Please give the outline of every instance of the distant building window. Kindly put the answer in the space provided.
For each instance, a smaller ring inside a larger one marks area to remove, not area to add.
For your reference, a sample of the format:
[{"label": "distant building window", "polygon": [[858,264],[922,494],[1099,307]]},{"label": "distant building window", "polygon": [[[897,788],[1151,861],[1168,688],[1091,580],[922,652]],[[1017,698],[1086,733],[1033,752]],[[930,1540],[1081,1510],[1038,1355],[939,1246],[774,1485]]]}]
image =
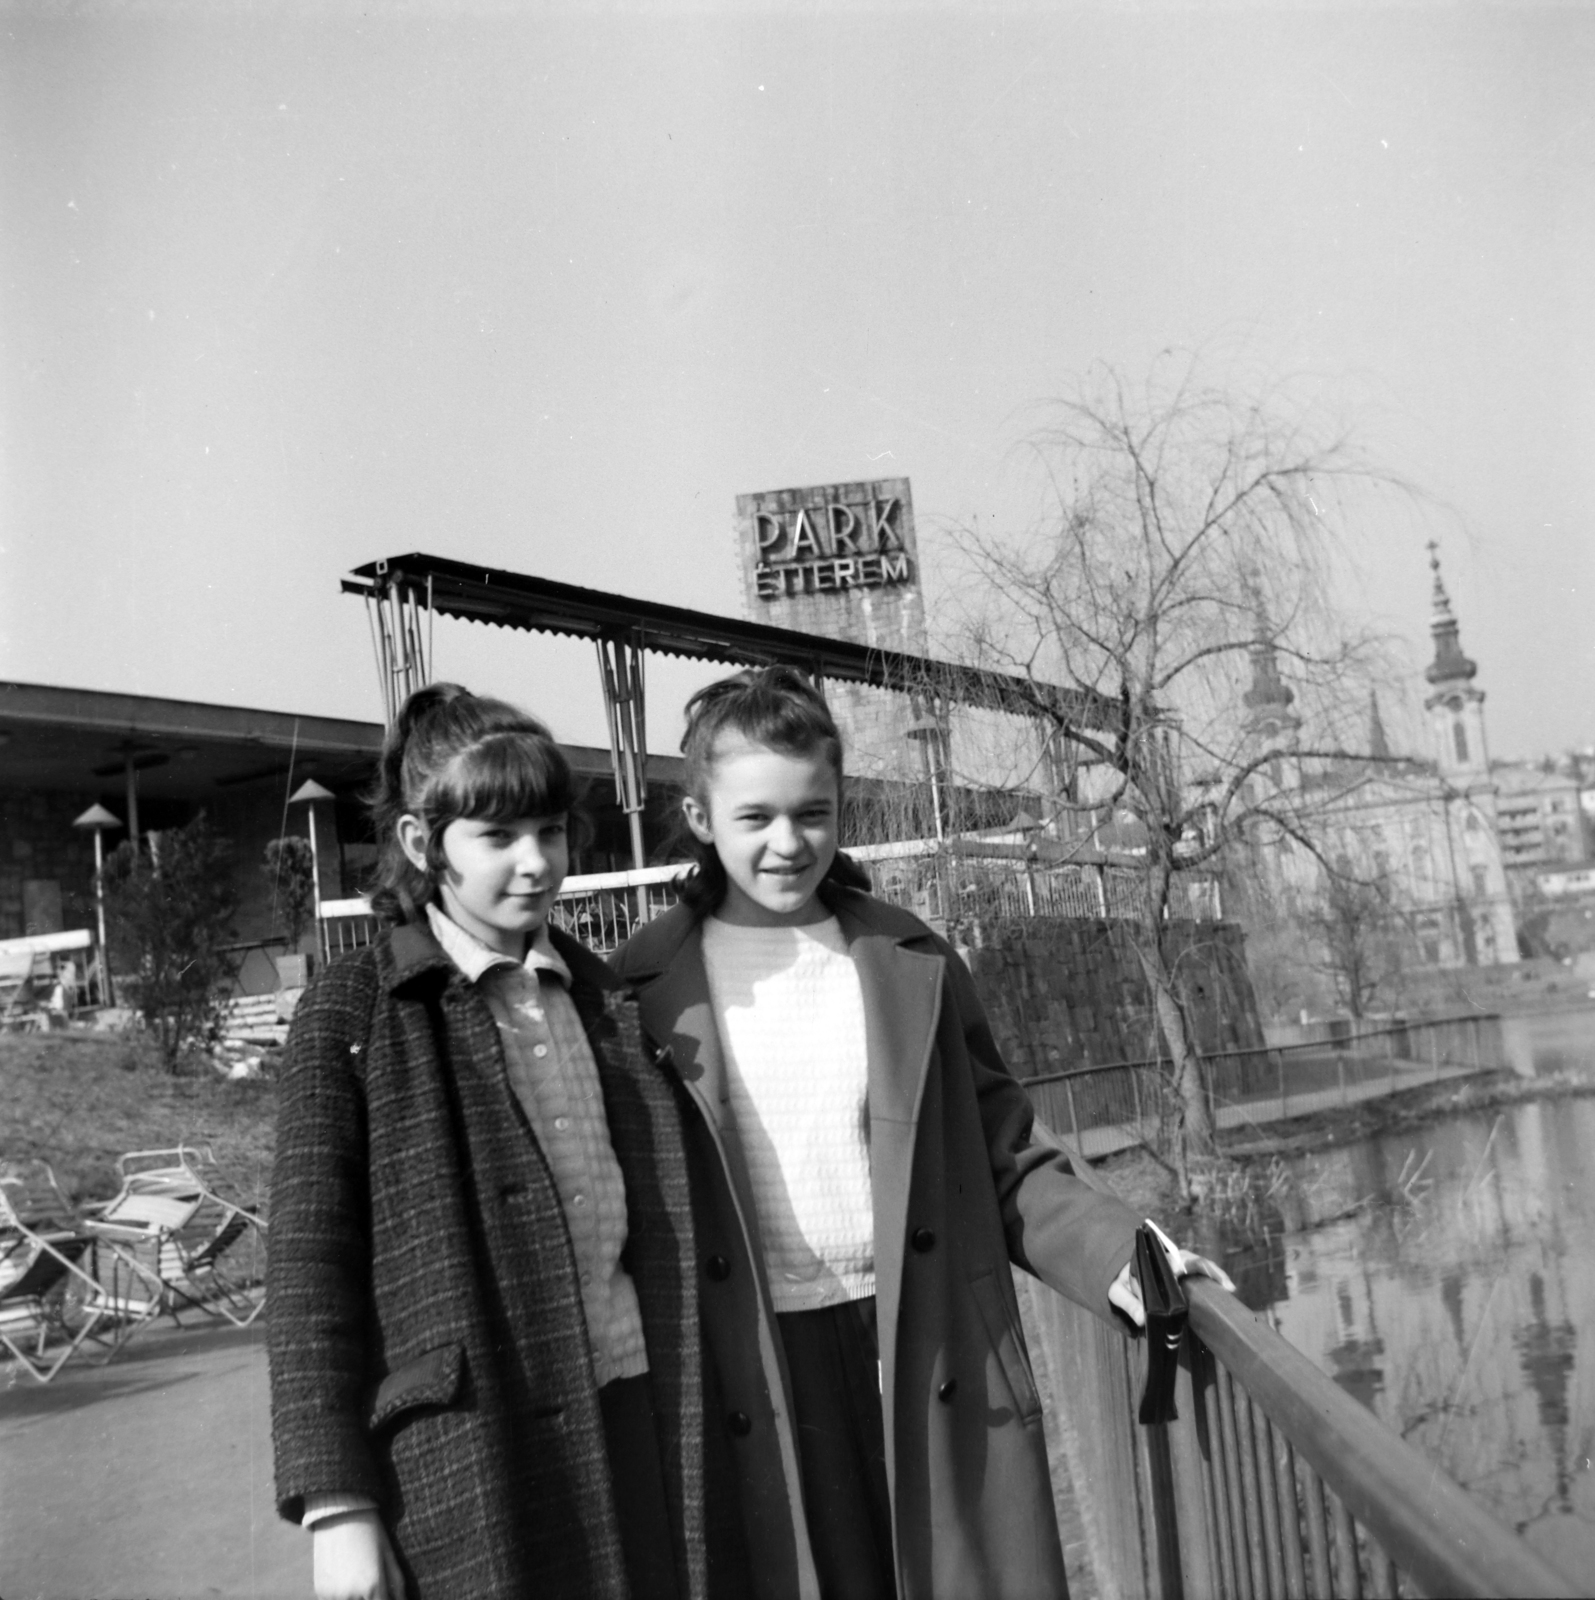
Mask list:
[{"label": "distant building window", "polygon": [[1473,888],[1475,896],[1484,897],[1487,892],[1487,877],[1486,868],[1476,865],[1471,868],[1473,883]]},{"label": "distant building window", "polygon": [[1482,825],[1477,813],[1469,811],[1465,823],[1465,830],[1470,833],[1478,833],[1481,829]]},{"label": "distant building window", "polygon": [[1469,760],[1468,742],[1465,727],[1461,719],[1457,718],[1453,723],[1453,731],[1456,761],[1466,764]]}]

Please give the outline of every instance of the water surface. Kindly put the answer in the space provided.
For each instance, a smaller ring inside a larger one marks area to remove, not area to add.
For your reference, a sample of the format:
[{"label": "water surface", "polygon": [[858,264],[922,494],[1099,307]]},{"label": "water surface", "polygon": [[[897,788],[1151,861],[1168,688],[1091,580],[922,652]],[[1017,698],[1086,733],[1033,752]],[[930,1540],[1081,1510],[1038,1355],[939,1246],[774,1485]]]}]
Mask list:
[{"label": "water surface", "polygon": [[[1295,1194],[1281,1205],[1281,1232],[1240,1259],[1243,1295],[1256,1309],[1268,1308],[1280,1331],[1334,1378],[1578,1581],[1595,1584],[1595,1289],[1595,1097],[1540,1100],[1299,1158],[1291,1164]],[[1527,1077],[1568,1069],[1595,1077],[1595,1011],[1508,1021],[1507,1048],[1515,1069]]]}]

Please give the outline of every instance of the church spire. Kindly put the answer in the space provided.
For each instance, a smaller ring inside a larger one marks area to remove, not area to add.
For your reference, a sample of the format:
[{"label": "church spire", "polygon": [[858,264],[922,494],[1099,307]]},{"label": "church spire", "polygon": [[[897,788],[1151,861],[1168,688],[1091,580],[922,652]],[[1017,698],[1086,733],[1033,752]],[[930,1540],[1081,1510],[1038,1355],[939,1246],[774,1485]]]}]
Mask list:
[{"label": "church spire", "polygon": [[1274,639],[1270,629],[1263,600],[1254,588],[1252,594],[1255,623],[1254,639],[1248,650],[1252,675],[1251,684],[1242,697],[1247,710],[1247,726],[1256,734],[1271,741],[1283,739],[1292,743],[1301,726],[1301,719],[1291,709],[1296,696],[1280,676]]},{"label": "church spire", "polygon": [[1434,577],[1431,624],[1435,655],[1424,676],[1433,687],[1425,702],[1436,743],[1439,771],[1450,780],[1471,784],[1488,778],[1489,766],[1483,717],[1484,692],[1473,682],[1479,667],[1461,651],[1457,621],[1442,579],[1437,544],[1431,540],[1428,547]]},{"label": "church spire", "polygon": [[1430,627],[1436,655],[1424,674],[1431,684],[1466,683],[1474,678],[1478,670],[1477,665],[1463,653],[1459,640],[1459,628],[1441,574],[1437,541],[1430,540],[1428,546],[1433,577],[1432,611]]}]

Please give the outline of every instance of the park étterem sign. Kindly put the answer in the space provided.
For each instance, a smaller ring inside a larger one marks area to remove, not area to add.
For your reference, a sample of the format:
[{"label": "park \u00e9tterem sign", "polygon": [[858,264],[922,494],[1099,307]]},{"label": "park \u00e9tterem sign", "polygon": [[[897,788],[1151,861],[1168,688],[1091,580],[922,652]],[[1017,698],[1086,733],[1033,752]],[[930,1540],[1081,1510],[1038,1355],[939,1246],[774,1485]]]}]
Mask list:
[{"label": "park \u00e9tterem sign", "polygon": [[855,592],[919,586],[909,481],[902,478],[827,485],[738,496],[737,527],[745,590],[753,615],[804,597],[846,597]]}]

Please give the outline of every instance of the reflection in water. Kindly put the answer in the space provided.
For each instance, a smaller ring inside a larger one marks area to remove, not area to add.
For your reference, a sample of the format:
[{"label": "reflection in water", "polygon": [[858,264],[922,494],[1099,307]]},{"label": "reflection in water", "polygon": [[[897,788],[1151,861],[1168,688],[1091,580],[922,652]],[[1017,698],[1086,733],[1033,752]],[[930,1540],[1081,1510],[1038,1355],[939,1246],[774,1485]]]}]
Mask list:
[{"label": "reflection in water", "polygon": [[[1280,1330],[1339,1383],[1577,1579],[1595,1572],[1595,1353],[1579,1334],[1595,1324],[1595,1098],[1540,1101],[1334,1149],[1294,1161],[1295,1193],[1267,1246],[1251,1245],[1235,1274],[1243,1299],[1267,1309]],[[1550,1047],[1529,1069],[1586,1060],[1595,1076],[1595,1013],[1572,1017],[1542,1019]]]}]

